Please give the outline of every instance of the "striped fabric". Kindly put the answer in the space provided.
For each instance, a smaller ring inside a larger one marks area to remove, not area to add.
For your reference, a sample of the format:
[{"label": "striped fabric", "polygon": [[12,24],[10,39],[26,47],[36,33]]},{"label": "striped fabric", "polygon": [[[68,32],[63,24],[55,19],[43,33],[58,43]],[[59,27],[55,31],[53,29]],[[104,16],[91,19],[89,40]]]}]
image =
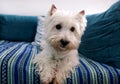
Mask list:
[{"label": "striped fabric", "polygon": [[[39,51],[39,46],[35,45],[30,44],[32,43],[19,42],[16,42],[0,41],[0,84],[41,84],[39,79],[39,75],[35,73],[34,69],[34,65],[32,63],[33,58],[40,50]],[[65,84],[120,84],[120,70],[117,69],[106,65],[105,64],[101,64],[86,58],[82,57],[81,56],[80,61],[81,64],[76,68],[75,73],[71,74],[71,77],[67,79],[66,78]]]}]

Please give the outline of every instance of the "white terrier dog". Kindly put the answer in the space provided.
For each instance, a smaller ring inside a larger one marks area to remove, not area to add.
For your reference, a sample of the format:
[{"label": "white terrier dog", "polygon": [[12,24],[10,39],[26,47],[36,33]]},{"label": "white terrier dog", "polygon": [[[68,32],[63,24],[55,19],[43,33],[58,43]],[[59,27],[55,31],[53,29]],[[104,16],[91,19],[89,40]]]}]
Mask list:
[{"label": "white terrier dog", "polygon": [[87,20],[86,22],[85,14],[84,10],[76,13],[72,13],[64,11],[59,10],[54,6],[56,5],[52,5],[52,6],[45,21],[45,26],[43,38],[43,45],[40,45],[44,48],[43,49],[37,56],[36,55],[33,61],[36,65],[36,71],[40,74],[40,78],[43,84],[48,84],[53,81],[53,84],[64,84],[64,80],[69,76],[70,76],[70,73],[74,71],[75,67],[79,64],[78,50],[77,50],[79,45],[81,41],[81,36],[83,35],[86,25]]}]

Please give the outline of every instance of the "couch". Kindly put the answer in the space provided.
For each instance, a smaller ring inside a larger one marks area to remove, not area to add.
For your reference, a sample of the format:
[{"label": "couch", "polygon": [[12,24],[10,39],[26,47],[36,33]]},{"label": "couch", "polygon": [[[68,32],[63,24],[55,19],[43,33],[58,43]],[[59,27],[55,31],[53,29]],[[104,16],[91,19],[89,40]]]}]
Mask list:
[{"label": "couch", "polygon": [[[80,59],[80,65],[75,69],[75,73],[71,73],[71,76],[65,80],[65,84],[120,84],[120,1],[118,1],[109,8],[109,9],[102,13],[89,15],[86,16],[88,21],[88,25],[86,29],[84,36],[83,34],[81,45],[80,45],[78,50]],[[41,82],[39,78],[40,76],[35,72],[34,65],[32,61],[35,55],[41,51],[39,43],[36,42],[36,34],[38,33],[37,29],[38,23],[39,20],[37,16],[26,16],[12,15],[0,14],[0,84],[41,84]]]}]

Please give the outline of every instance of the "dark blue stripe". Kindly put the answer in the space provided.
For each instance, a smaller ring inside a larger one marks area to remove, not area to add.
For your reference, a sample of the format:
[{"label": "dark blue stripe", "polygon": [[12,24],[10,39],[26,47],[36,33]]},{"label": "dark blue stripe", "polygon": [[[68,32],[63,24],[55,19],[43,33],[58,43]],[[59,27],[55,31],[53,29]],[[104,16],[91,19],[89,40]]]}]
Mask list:
[{"label": "dark blue stripe", "polygon": [[4,58],[2,62],[1,68],[2,66],[1,73],[3,73],[2,76],[5,75],[2,79],[3,84],[5,81],[5,84],[7,84],[7,70],[8,62],[10,58],[16,51],[19,47],[20,46],[17,47],[7,54]]},{"label": "dark blue stripe", "polygon": [[[25,75],[27,74],[26,71],[27,73],[26,69],[27,63],[30,61],[28,61],[31,55],[32,47],[29,43],[27,50],[26,54],[27,53],[29,53],[26,57],[26,59],[23,66],[26,66],[23,68],[24,78],[25,79],[28,77]],[[28,84],[27,83],[26,79],[24,82],[24,84]]]},{"label": "dark blue stripe", "polygon": [[40,82],[40,78],[39,74],[35,72],[35,68],[33,74],[34,72],[34,84],[40,84],[38,83],[43,84],[41,83]]},{"label": "dark blue stripe", "polygon": [[[21,77],[18,77],[19,69],[18,68],[20,67],[18,67],[20,60],[24,54],[26,50],[26,48],[22,51],[24,52],[20,54],[22,55],[19,55],[18,59],[16,60],[15,67],[14,78],[15,76],[15,84],[20,84],[18,83],[24,81],[22,80],[23,81],[18,81],[18,79],[21,80],[19,78]],[[23,79],[22,77],[21,79]],[[23,67],[24,67],[24,66],[23,65]],[[21,72],[21,74],[22,74],[22,73]]]},{"label": "dark blue stripe", "polygon": [[80,80],[79,78],[80,84],[83,84],[83,79],[82,72],[80,68],[81,67],[78,68],[79,76]]},{"label": "dark blue stripe", "polygon": [[110,83],[111,84],[113,84],[113,77],[111,72],[108,67],[103,64],[103,67],[105,67],[109,73],[109,75],[110,81],[109,79]]},{"label": "dark blue stripe", "polygon": [[72,84],[72,74],[70,78],[67,78],[67,84]]},{"label": "dark blue stripe", "polygon": [[[83,63],[85,62],[82,62],[82,59],[80,62],[84,67],[87,72],[87,80],[88,84],[90,84],[90,73],[87,66]],[[83,82],[82,84],[84,84]]]},{"label": "dark blue stripe", "polygon": [[98,78],[97,76],[98,80],[97,78],[98,81],[98,84],[103,84],[103,75],[101,71],[98,66],[100,66],[91,61],[91,64],[94,68],[97,73]]},{"label": "dark blue stripe", "polygon": [[117,76],[118,83],[116,84],[120,84],[120,70],[118,70],[115,68],[113,68],[117,75]]},{"label": "dark blue stripe", "polygon": [[80,80],[79,77],[80,79],[78,68],[81,68],[80,67],[76,68],[77,75],[76,73],[77,77],[76,79],[78,80],[77,83],[80,84]]},{"label": "dark blue stripe", "polygon": [[[39,81],[40,77],[39,74],[35,72],[35,65],[34,63],[34,67],[33,76],[33,80],[36,80],[32,82],[34,83],[32,84],[39,84],[40,80]],[[37,49],[37,45],[36,47],[37,53],[36,53],[37,55],[38,51],[41,51]],[[34,45],[33,44],[33,46],[34,46]],[[31,57],[30,56],[30,58],[31,58]],[[34,57],[33,56],[33,58],[34,58]]]}]

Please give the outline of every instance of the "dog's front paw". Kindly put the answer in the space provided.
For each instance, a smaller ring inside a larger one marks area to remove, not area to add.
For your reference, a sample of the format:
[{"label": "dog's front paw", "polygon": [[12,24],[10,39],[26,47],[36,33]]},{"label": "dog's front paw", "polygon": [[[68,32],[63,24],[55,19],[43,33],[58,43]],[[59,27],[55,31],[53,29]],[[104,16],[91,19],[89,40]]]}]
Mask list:
[{"label": "dog's front paw", "polygon": [[42,82],[42,84],[50,84],[47,82]]},{"label": "dog's front paw", "polygon": [[53,84],[59,84],[56,78],[53,78]]},{"label": "dog's front paw", "polygon": [[45,79],[41,78],[42,84],[51,84],[51,83],[53,79],[54,78],[50,78],[50,77]]},{"label": "dog's front paw", "polygon": [[55,75],[53,70],[48,63],[47,65],[45,65],[40,73],[40,78],[43,83],[43,84],[47,84],[48,82],[48,84],[53,80],[54,76]]},{"label": "dog's front paw", "polygon": [[42,82],[42,84],[49,84],[51,82],[49,81],[46,81]]}]

